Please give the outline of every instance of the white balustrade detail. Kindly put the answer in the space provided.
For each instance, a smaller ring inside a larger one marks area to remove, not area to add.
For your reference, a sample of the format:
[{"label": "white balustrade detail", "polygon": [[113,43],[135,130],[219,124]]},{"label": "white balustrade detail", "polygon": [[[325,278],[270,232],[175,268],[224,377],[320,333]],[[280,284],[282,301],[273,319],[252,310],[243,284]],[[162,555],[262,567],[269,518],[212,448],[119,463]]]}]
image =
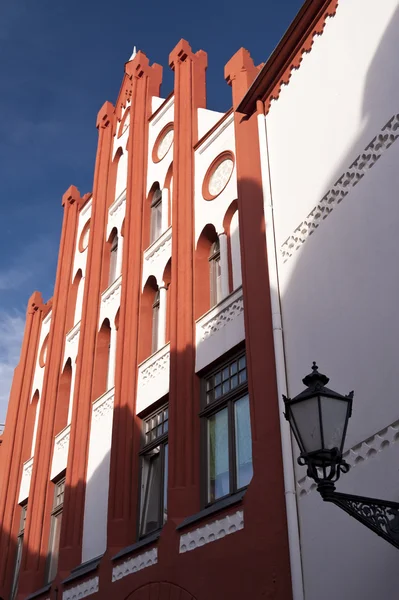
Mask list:
[{"label": "white balustrade detail", "polygon": [[152,275],[156,278],[158,285],[162,285],[163,279],[163,274],[167,263],[171,256],[172,244],[172,228],[171,226],[150,246],[145,250],[144,255],[143,269],[142,286],[144,286],[149,276]]},{"label": "white balustrade detail", "polygon": [[18,503],[20,503],[27,499],[29,495],[30,485],[33,468],[33,463],[34,457],[32,456],[29,460],[24,463],[22,469],[22,475],[18,500]]},{"label": "white balustrade detail", "polygon": [[101,303],[100,312],[99,325],[101,325],[104,319],[108,318],[112,324],[118,309],[120,305],[121,296],[122,280],[122,274],[101,294]]},{"label": "white balustrade detail", "polygon": [[112,583],[126,576],[134,573],[157,563],[158,555],[157,548],[152,548],[152,549],[128,559],[114,567],[112,573]]},{"label": "white balustrade detail", "polygon": [[139,413],[169,392],[169,377],[170,355],[170,344],[168,344],[153,354],[145,361],[139,365],[137,401],[136,413]]},{"label": "white balustrade detail", "polygon": [[237,512],[233,513],[197,528],[181,535],[180,540],[179,552],[184,553],[195,549],[209,543],[219,540],[244,528],[244,515],[243,510],[238,510]]},{"label": "white balustrade detail", "polygon": [[201,318],[196,321],[196,371],[200,370],[222,355],[241,341],[245,339],[244,318],[244,305],[242,288],[241,286],[233,292],[206,313]]},{"label": "white balustrade detail", "polygon": [[67,464],[69,446],[70,436],[70,431],[71,427],[69,423],[60,433],[55,436],[54,443],[54,447],[50,479],[53,479],[66,468]]},{"label": "white balustrade detail", "polygon": [[64,591],[62,595],[62,600],[75,600],[79,599],[84,598],[99,591],[99,577],[97,576],[90,579],[84,581]]}]

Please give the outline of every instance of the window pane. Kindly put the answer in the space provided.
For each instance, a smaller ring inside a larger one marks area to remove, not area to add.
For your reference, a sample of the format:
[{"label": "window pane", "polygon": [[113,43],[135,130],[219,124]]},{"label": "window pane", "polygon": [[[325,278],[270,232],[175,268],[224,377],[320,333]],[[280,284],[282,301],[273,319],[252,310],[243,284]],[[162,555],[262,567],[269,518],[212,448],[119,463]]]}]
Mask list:
[{"label": "window pane", "polygon": [[252,446],[249,409],[249,401],[248,396],[245,396],[234,403],[235,422],[235,433],[236,455],[236,465],[237,487],[238,489],[248,485],[252,478],[253,473],[252,460]]},{"label": "window pane", "polygon": [[62,512],[52,516],[52,529],[51,534],[50,545],[49,564],[48,577],[47,581],[50,582],[55,578],[57,572],[58,564],[59,549],[61,528],[62,516]]},{"label": "window pane", "polygon": [[209,476],[208,497],[208,501],[212,502],[217,499],[226,495],[230,492],[229,457],[228,434],[228,411],[226,407],[208,419],[208,470]]},{"label": "window pane", "polygon": [[109,276],[109,280],[108,284],[110,285],[114,282],[116,278],[116,274],[117,256],[118,246],[116,242],[116,246],[114,243],[110,254],[110,265]]},{"label": "window pane", "polygon": [[142,515],[141,534],[144,535],[159,528],[161,492],[161,468],[159,447],[154,450],[152,454],[145,456],[143,460],[142,497],[142,507],[143,505]]},{"label": "window pane", "polygon": [[163,501],[163,522],[164,524],[167,520],[167,499],[168,477],[168,444],[165,444],[164,449],[164,478]]},{"label": "window pane", "polygon": [[11,597],[12,600],[15,598],[17,592],[18,586],[18,581],[21,561],[23,544],[23,535],[20,535],[17,540],[17,547],[16,560],[14,570]]}]

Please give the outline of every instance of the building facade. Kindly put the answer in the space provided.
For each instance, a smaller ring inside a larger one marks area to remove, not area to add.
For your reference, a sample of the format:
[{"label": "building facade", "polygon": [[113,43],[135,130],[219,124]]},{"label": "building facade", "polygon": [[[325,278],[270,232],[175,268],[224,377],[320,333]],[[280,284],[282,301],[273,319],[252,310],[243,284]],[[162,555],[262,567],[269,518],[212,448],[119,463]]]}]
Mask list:
[{"label": "building facade", "polygon": [[206,108],[206,53],[181,40],[168,57],[174,76],[174,91],[165,99],[159,97],[163,69],[139,51],[127,62],[116,106],[106,101],[97,116],[98,144],[92,193],[83,195],[72,185],[62,197],[64,214],[54,295],[46,304],[37,291],[29,299],[20,361],[15,371],[5,429],[0,439],[0,596],[4,599],[71,600],[75,598],[150,600],[260,599],[295,600],[395,598],[398,581],[395,549],[333,506],[324,504],[296,460],[297,450],[283,416],[281,394],[296,395],[313,360],[331,377],[333,387],[343,392],[355,389],[354,409],[347,436],[347,459],[353,467],[339,489],[395,500],[399,497],[399,485],[392,476],[398,459],[399,411],[395,393],[398,329],[396,314],[397,287],[396,198],[399,83],[394,65],[399,2],[391,0],[378,4],[356,0],[308,0],[267,62],[257,68],[246,50],[240,49],[225,66],[225,77],[232,90],[232,109],[223,115]]}]

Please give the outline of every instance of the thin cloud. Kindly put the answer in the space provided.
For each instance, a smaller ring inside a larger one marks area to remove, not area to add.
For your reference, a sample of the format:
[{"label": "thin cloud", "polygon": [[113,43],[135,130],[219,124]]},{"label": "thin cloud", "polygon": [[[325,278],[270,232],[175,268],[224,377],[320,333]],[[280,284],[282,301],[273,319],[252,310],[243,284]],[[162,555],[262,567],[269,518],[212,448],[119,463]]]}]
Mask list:
[{"label": "thin cloud", "polygon": [[13,376],[14,369],[18,363],[25,322],[25,316],[20,312],[15,310],[11,312],[1,311],[0,314],[0,423],[4,423],[8,404],[9,394]]}]

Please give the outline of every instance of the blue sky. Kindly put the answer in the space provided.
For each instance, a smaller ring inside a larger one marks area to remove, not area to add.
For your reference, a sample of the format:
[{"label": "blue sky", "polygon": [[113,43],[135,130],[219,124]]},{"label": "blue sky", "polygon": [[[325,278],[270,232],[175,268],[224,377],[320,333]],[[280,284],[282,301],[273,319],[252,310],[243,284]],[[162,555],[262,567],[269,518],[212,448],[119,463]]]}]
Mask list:
[{"label": "blue sky", "polygon": [[202,49],[208,52],[207,91],[207,107],[223,112],[231,106],[231,94],[223,76],[224,65],[241,45],[250,50],[256,64],[265,62],[302,4],[302,0],[255,0],[251,3],[204,0],[197,3],[119,0],[2,0],[0,4],[0,71],[1,81],[0,110],[0,172],[1,176],[0,213],[1,232],[0,243],[0,423],[4,422],[9,389],[13,370],[18,360],[28,298],[35,289],[41,292],[45,301],[52,296],[62,216],[61,197],[70,184],[76,185],[83,194],[91,190],[97,137],[95,126],[97,112],[105,100],[115,101],[119,90],[125,61],[129,59],[134,45],[164,67],[162,97],[172,90],[173,75],[168,66],[169,53],[181,38],[188,39],[194,51]]}]

